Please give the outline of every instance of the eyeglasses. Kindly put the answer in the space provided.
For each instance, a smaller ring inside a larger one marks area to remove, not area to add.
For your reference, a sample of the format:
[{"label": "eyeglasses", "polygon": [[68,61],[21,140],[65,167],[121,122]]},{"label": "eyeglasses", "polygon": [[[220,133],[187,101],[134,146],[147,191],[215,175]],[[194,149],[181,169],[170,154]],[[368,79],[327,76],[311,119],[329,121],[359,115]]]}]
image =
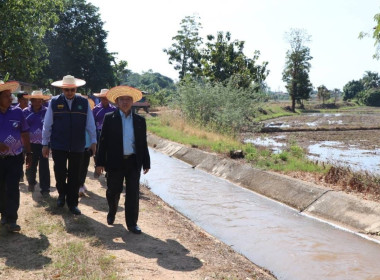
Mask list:
[{"label": "eyeglasses", "polygon": [[76,90],[76,88],[64,88],[63,91],[66,92],[75,92]]}]

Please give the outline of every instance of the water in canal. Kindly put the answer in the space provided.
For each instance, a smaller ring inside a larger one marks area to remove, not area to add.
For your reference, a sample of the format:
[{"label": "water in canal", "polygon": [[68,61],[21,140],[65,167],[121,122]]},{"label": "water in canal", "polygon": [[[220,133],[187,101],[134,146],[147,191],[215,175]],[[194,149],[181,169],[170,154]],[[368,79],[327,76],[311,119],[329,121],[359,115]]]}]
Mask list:
[{"label": "water in canal", "polygon": [[305,216],[293,209],[259,195],[251,191],[197,169],[195,169],[183,162],[160,153],[154,150],[150,150],[152,165],[150,172],[142,177],[154,193],[215,237],[229,245],[255,263],[270,270],[279,279],[318,279],[371,280],[380,279],[380,244],[370,241],[346,231],[338,229],[330,225]]}]

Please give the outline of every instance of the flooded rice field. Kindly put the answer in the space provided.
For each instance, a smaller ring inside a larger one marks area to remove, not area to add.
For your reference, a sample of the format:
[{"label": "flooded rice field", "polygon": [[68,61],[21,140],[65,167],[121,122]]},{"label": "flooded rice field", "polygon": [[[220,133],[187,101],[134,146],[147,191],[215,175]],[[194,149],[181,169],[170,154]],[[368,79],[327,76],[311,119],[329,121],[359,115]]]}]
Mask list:
[{"label": "flooded rice field", "polygon": [[279,128],[281,132],[262,133],[248,134],[243,136],[244,143],[252,143],[257,146],[263,146],[271,149],[276,153],[280,152],[293,143],[303,147],[311,160],[329,163],[341,166],[347,166],[356,171],[366,171],[375,174],[380,174],[380,111],[360,111],[362,112],[340,113],[314,113],[278,118],[274,120],[269,120],[263,123],[264,127]]}]

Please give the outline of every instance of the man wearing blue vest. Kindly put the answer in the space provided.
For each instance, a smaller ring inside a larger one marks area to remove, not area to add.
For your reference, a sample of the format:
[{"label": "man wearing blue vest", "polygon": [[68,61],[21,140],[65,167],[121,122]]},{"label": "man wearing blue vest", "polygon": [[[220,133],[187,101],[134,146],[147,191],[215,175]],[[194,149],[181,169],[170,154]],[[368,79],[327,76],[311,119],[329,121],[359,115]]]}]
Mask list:
[{"label": "man wearing blue vest", "polygon": [[78,194],[80,186],[80,174],[82,159],[86,140],[85,138],[86,130],[90,136],[92,154],[96,154],[96,133],[95,124],[92,112],[87,99],[79,95],[76,95],[77,88],[86,84],[84,80],[75,78],[71,75],[67,75],[61,80],[52,83],[52,86],[62,88],[63,93],[52,98],[50,102],[45,116],[42,135],[42,143],[43,147],[42,152],[44,157],[49,157],[49,153],[51,148],[54,165],[54,170],[56,182],[56,186],[59,194],[57,202],[57,207],[64,207],[66,202],[71,213],[80,216],[81,212],[78,208]]}]

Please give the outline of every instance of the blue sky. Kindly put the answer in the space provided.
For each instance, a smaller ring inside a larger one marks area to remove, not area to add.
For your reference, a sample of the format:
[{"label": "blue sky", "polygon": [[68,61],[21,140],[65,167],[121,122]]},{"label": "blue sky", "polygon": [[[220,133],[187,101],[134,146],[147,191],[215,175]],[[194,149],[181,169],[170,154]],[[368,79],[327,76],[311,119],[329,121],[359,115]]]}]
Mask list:
[{"label": "blue sky", "polygon": [[190,1],[176,0],[91,0],[90,2],[99,8],[102,19],[105,23],[104,29],[108,31],[107,47],[110,52],[118,52],[118,59],[128,60],[128,68],[137,73],[151,69],[177,81],[178,74],[168,62],[168,57],[162,50],[171,46],[172,39],[180,28],[180,21],[187,16],[198,15],[203,28],[200,34],[205,39],[208,34],[216,35],[217,31],[230,32],[233,39],[245,41],[245,55],[252,58],[254,50],[261,51],[261,59],[269,62],[268,67],[270,73],[266,81],[272,90],[285,90],[282,78],[286,52],[290,48],[284,36],[291,28],[303,28],[312,37],[309,45],[312,56],[310,78],[315,88],[323,84],[330,89],[343,87],[348,81],[360,79],[366,71],[380,72],[380,62],[372,58],[375,48],[373,38],[358,39],[359,31],[370,32],[375,25],[373,17],[376,13],[380,13],[380,1],[376,0],[219,0],[194,0]]}]

